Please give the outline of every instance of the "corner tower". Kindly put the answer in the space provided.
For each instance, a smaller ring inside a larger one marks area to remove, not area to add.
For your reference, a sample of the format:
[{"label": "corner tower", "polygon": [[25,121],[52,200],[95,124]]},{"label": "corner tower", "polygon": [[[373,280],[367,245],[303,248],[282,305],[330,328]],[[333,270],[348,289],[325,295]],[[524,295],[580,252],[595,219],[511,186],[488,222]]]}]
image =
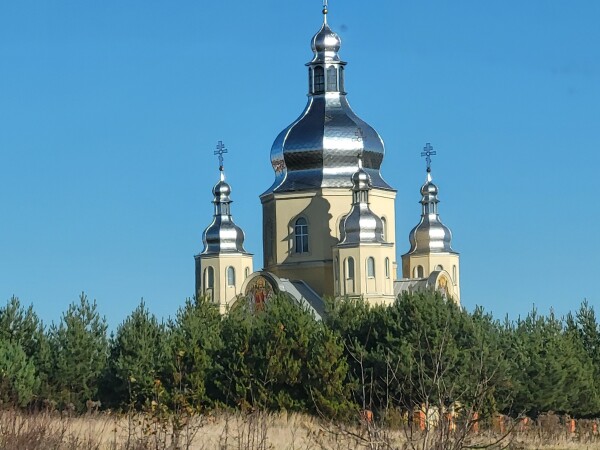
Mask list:
[{"label": "corner tower", "polygon": [[426,156],[427,166],[427,175],[425,184],[420,188],[422,210],[420,222],[412,229],[409,236],[410,248],[408,252],[402,256],[402,274],[404,279],[427,279],[435,272],[440,272],[435,288],[444,292],[453,298],[456,303],[460,303],[460,281],[459,254],[453,250],[451,246],[452,234],[449,228],[442,223],[438,211],[438,187],[432,182],[431,167],[431,156],[435,154],[432,147],[428,142],[421,156]]},{"label": "corner tower", "polygon": [[222,142],[219,142],[215,154],[219,155],[220,167],[219,165],[220,179],[212,190],[214,197],[214,214],[212,223],[206,228],[203,234],[204,249],[201,253],[195,256],[195,290],[196,296],[207,296],[218,305],[221,313],[227,312],[228,307],[242,291],[242,285],[247,277],[253,272],[252,255],[244,249],[244,231],[234,223],[231,213],[231,187],[225,180],[222,154],[226,152]]},{"label": "corner tower", "polygon": [[335,283],[333,277],[333,250],[340,241],[340,225],[352,200],[352,176],[356,170],[356,156],[359,152],[363,157],[363,170],[370,178],[372,185],[370,193],[371,208],[382,220],[384,237],[394,248],[395,236],[395,191],[381,176],[380,169],[385,151],[383,141],[377,132],[353,112],[347,100],[344,79],[346,63],[339,58],[341,40],[328,24],[328,9],[324,7],[322,26],[312,39],[311,44],[314,56],[308,65],[308,102],[300,117],[280,133],[274,142],[271,151],[271,163],[275,173],[275,182],[260,196],[263,209],[263,241],[264,269],[280,277],[305,280],[319,295],[335,295]]},{"label": "corner tower", "polygon": [[385,242],[384,236],[383,222],[370,208],[369,196],[372,186],[370,177],[363,167],[360,155],[358,161],[358,170],[352,177],[352,208],[341,224],[342,241],[333,249],[334,265],[334,278],[336,289],[335,296],[359,296],[369,303],[391,303],[394,299],[394,275],[391,270],[395,254],[393,244]]}]

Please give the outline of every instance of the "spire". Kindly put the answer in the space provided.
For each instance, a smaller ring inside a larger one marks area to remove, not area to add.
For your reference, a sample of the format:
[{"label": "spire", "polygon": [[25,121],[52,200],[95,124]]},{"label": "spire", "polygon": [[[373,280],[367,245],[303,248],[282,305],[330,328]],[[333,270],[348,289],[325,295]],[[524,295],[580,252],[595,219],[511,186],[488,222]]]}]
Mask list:
[{"label": "spire", "polygon": [[322,11],[323,15],[323,21],[325,25],[327,23],[328,5],[328,0],[323,0],[323,7]]},{"label": "spire", "polygon": [[213,221],[206,229],[203,234],[204,249],[201,254],[226,253],[247,253],[243,246],[245,236],[241,228],[234,224],[231,214],[231,206],[232,200],[230,199],[231,187],[225,180],[223,161],[223,154],[228,151],[220,140],[214,153],[219,156],[219,165],[220,179],[212,189],[214,209]]},{"label": "spire", "polygon": [[369,175],[362,166],[362,153],[358,153],[357,158],[357,162],[358,170],[351,176],[352,182],[353,199],[351,211],[346,217],[343,222],[342,234],[344,237],[341,244],[377,243],[383,243],[383,224],[381,218],[372,212],[369,206],[369,192],[372,188],[371,179]]},{"label": "spire", "polygon": [[451,243],[452,235],[450,229],[442,223],[438,213],[438,187],[432,182],[431,163],[431,156],[437,155],[430,143],[427,143],[420,155],[426,158],[427,168],[426,182],[423,185],[420,190],[422,197],[420,201],[422,208],[421,219],[419,223],[410,233],[409,238],[411,247],[408,253],[417,253],[444,252],[455,253],[451,247]]}]

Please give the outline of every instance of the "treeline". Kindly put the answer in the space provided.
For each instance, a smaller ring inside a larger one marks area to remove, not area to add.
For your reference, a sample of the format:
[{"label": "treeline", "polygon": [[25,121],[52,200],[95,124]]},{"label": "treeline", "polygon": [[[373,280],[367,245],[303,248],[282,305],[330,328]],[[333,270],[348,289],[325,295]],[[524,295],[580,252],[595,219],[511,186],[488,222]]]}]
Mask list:
[{"label": "treeline", "polygon": [[498,321],[478,307],[471,313],[430,292],[400,296],[392,306],[368,306],[357,300],[330,301],[325,321],[315,321],[311,314],[283,296],[271,300],[258,312],[243,303],[224,317],[205,299],[185,301],[174,318],[162,323],[141,303],[110,336],[96,305],[83,295],[64,313],[59,323],[45,327],[31,306],[26,308],[14,297],[0,311],[0,403],[25,408],[51,408],[84,410],[98,406],[123,410],[160,408],[201,412],[219,407],[297,411],[337,418],[355,417],[357,411],[369,410],[381,418],[391,421],[416,408],[467,408],[486,418],[495,413],[536,415],[547,410],[578,417],[600,417],[600,330],[593,308],[584,301],[576,313],[560,318],[531,311],[525,319]]}]

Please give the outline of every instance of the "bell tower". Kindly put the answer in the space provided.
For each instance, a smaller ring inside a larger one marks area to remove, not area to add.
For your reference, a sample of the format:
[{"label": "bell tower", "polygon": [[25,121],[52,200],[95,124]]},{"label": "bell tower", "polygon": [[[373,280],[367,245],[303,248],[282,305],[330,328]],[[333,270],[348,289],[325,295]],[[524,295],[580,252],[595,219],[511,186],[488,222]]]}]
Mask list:
[{"label": "bell tower", "polygon": [[426,157],[427,169],[426,181],[420,191],[422,197],[420,201],[422,210],[420,222],[412,229],[409,236],[410,248],[408,252],[402,256],[402,274],[404,279],[425,279],[435,272],[442,272],[437,288],[443,291],[453,298],[456,303],[460,303],[460,282],[459,253],[455,252],[451,246],[452,234],[449,228],[442,223],[438,211],[438,187],[432,182],[431,165],[431,156],[437,154],[428,142],[420,155]]},{"label": "bell tower", "polygon": [[394,274],[392,270],[395,253],[394,245],[385,241],[384,234],[383,221],[369,207],[369,193],[371,189],[371,180],[367,172],[363,168],[360,154],[358,160],[358,169],[352,177],[352,208],[342,222],[341,226],[342,240],[333,250],[334,264],[334,277],[336,292],[336,296],[362,297],[366,301],[372,303],[392,303],[394,299]]},{"label": "bell tower", "polygon": [[229,306],[242,292],[242,285],[245,280],[253,271],[252,260],[252,255],[244,249],[244,231],[233,222],[231,211],[231,187],[225,180],[223,161],[223,154],[228,153],[223,144],[220,140],[215,153],[219,158],[219,165],[220,179],[212,190],[214,197],[214,214],[212,223],[206,228],[203,234],[204,250],[195,257],[195,296],[207,296],[218,305],[221,313],[226,312]]}]

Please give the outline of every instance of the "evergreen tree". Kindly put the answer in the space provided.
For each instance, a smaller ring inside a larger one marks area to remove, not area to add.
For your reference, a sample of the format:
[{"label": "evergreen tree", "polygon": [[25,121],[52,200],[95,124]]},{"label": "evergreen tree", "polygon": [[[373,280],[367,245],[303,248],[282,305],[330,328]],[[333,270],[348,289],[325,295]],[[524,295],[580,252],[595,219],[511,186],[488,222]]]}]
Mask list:
[{"label": "evergreen tree", "polygon": [[167,384],[170,391],[186,396],[175,400],[191,405],[198,410],[209,401],[207,394],[207,386],[210,374],[218,363],[214,356],[221,346],[220,331],[221,316],[216,305],[203,297],[198,299],[187,299],[184,305],[178,310],[175,320],[169,324],[170,341],[169,346],[169,377]]},{"label": "evergreen tree", "polygon": [[35,367],[31,359],[29,359],[19,343],[6,340],[0,338],[0,403],[14,405],[23,407],[30,403],[33,399],[39,386],[39,379],[36,373]]},{"label": "evergreen tree", "polygon": [[51,380],[56,393],[57,400],[64,404],[71,403],[79,410],[83,410],[86,400],[94,400],[98,399],[99,383],[107,365],[108,345],[106,333],[107,327],[105,319],[100,317],[95,300],[91,304],[83,292],[78,302],[70,305],[66,313],[64,313],[58,326],[53,325],[50,330],[50,337],[53,365]]},{"label": "evergreen tree", "polygon": [[13,296],[4,307],[0,308],[0,340],[17,344],[25,354],[28,360],[32,362],[36,375],[39,380],[35,394],[36,399],[46,398],[49,394],[48,377],[51,369],[49,344],[46,336],[43,324],[34,311],[32,305],[26,308],[22,306],[18,298]]},{"label": "evergreen tree", "polygon": [[117,329],[115,337],[111,341],[111,345],[108,380],[103,396],[110,404],[123,406],[132,402],[136,407],[140,407],[153,395],[155,380],[164,378],[167,360],[170,355],[165,327],[149,312],[142,300],[139,305]]}]

